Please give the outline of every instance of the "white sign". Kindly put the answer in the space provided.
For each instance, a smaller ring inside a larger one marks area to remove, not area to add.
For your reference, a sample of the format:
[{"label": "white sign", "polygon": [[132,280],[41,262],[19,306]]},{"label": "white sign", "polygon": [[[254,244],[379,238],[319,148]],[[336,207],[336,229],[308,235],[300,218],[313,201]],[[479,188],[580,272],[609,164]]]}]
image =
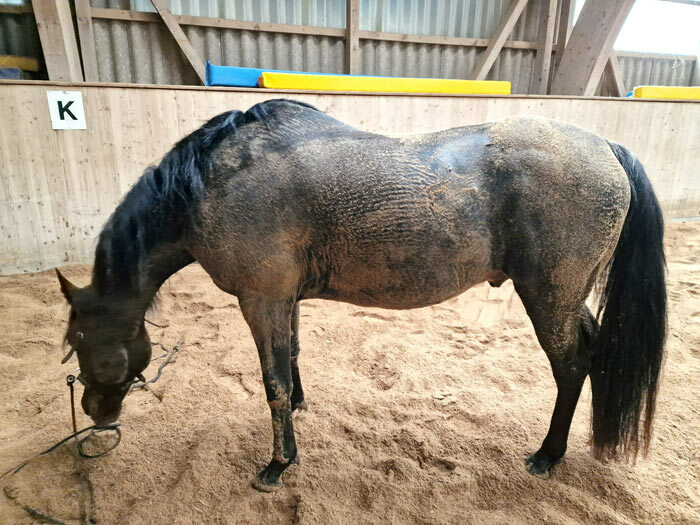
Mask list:
[{"label": "white sign", "polygon": [[47,95],[50,115],[53,129],[86,129],[86,122],[82,98],[82,92],[78,91],[47,91]]}]

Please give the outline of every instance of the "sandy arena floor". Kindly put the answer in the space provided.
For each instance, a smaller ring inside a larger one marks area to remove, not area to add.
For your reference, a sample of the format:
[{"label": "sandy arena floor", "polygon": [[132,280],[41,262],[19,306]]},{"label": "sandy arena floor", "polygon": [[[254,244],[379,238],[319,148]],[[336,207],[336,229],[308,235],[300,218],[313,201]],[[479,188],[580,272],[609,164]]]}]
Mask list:
[{"label": "sandy arena floor", "polygon": [[[556,393],[549,366],[510,282],[497,290],[482,285],[449,302],[429,308],[403,312],[359,308],[339,303],[308,301],[301,305],[301,375],[311,409],[294,420],[302,462],[286,473],[284,490],[265,495],[250,488],[254,473],[271,458],[271,430],[254,343],[234,298],[216,289],[202,269],[194,265],[176,275],[163,287],[161,306],[151,319],[170,327],[150,330],[152,338],[170,346],[182,339],[182,351],[150,391],[135,392],[127,397],[122,419],[124,435],[120,446],[102,459],[81,460],[69,444],[0,482],[0,523],[31,523],[26,507],[64,523],[247,523],[384,523],[700,523],[700,222],[672,223],[667,232],[670,291],[670,332],[651,457],[634,465],[596,462],[587,451],[590,393],[587,384],[572,427],[568,454],[548,481],[528,475],[522,464],[524,455],[537,449],[546,431]],[[60,366],[67,310],[52,271],[0,278],[0,473],[70,433],[69,397],[64,378],[77,367],[75,358]],[[67,277],[82,285],[89,283],[89,266],[65,267]],[[79,429],[91,422],[80,412]],[[154,375],[158,361],[146,371],[147,378]]]}]

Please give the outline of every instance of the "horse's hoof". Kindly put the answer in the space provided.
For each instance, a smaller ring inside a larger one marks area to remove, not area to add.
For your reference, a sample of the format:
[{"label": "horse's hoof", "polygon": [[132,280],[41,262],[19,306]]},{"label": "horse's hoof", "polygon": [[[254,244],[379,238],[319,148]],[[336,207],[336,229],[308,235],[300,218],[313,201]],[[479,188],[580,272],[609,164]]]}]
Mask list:
[{"label": "horse's hoof", "polygon": [[292,411],[294,412],[299,411],[304,411],[302,412],[308,411],[308,406],[306,401],[305,400],[300,402],[293,405],[292,407]]},{"label": "horse's hoof", "polygon": [[265,479],[264,473],[260,473],[252,483],[253,488],[261,492],[270,493],[275,492],[282,488],[283,484],[281,480],[273,481],[269,481]]},{"label": "horse's hoof", "polygon": [[528,472],[537,477],[544,479],[548,479],[551,475],[552,470],[554,466],[559,460],[559,458],[555,460],[550,459],[544,454],[538,452],[528,457],[524,462]]}]

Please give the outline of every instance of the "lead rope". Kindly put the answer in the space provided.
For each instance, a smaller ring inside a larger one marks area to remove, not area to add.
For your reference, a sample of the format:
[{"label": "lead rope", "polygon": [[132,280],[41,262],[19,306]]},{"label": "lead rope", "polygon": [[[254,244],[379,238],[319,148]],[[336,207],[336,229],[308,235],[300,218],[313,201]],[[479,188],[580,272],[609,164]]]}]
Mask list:
[{"label": "lead rope", "polygon": [[70,390],[70,396],[71,408],[72,422],[73,432],[75,433],[77,432],[76,417],[75,413],[74,396],[74,383],[76,379],[75,375],[69,374],[66,379],[67,384]]},{"label": "lead rope", "polygon": [[[66,377],[66,383],[70,391],[71,413],[73,433],[45,450],[27,459],[16,466],[11,468],[0,475],[0,480],[17,473],[33,460],[39,457],[50,453],[72,439],[89,431],[93,432],[77,441],[77,449],[80,456],[87,459],[93,459],[103,456],[111,451],[119,445],[122,435],[119,423],[115,423],[101,426],[97,425],[92,425],[84,428],[78,431],[76,421],[74,394],[74,385],[76,378],[72,373]],[[115,443],[108,449],[96,454],[90,454],[84,451],[83,447],[86,440],[93,434],[97,434],[105,432],[111,430],[116,431],[117,437]],[[156,360],[165,357],[165,361],[159,366],[156,376],[150,380],[143,382],[134,383],[130,389],[130,392],[135,389],[144,389],[149,384],[155,383],[161,377],[163,369],[169,364],[175,355],[179,352],[181,343],[179,341],[170,351],[161,343],[155,341],[152,345],[161,347],[166,353],[153,360]]]}]

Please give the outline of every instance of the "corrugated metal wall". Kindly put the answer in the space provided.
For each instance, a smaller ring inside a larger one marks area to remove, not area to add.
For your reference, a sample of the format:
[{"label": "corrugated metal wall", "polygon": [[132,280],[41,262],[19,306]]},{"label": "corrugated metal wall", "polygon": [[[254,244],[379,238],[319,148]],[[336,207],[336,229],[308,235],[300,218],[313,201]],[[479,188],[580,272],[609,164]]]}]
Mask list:
[{"label": "corrugated metal wall", "polygon": [[[361,74],[413,77],[455,78],[468,78],[483,48],[428,44],[423,44],[368,40],[361,40]],[[500,53],[487,77],[488,80],[507,80],[512,82],[512,92],[517,94],[528,93],[535,54],[534,50],[505,48]]]},{"label": "corrugated metal wall", "polygon": [[[344,43],[343,38],[269,33],[184,26],[185,33],[203,58],[219,64],[333,73],[342,73],[344,69]],[[100,79],[106,81],[187,84],[198,83],[196,78],[173,47],[170,36],[161,25],[139,22],[94,20]],[[510,0],[361,0],[360,30],[456,37],[489,38]],[[484,48],[393,42],[361,39],[361,74],[379,75],[454,78],[467,78]],[[274,23],[312,25],[320,27],[345,27],[345,0],[171,0],[169,4],[174,14],[227,18]],[[487,78],[511,81],[513,93],[527,93],[535,51],[505,48]],[[536,42],[537,37],[540,2],[531,2],[521,16],[510,39]],[[151,0],[90,0],[93,7],[122,8],[153,12]]]},{"label": "corrugated metal wall", "polygon": [[[458,37],[489,38],[511,0],[360,0],[360,30],[426,35]],[[169,0],[170,10],[175,14],[286,24],[341,28],[345,28],[345,0]],[[535,41],[537,36],[540,2],[530,2],[513,31],[512,39]],[[156,12],[149,0],[109,0],[92,0],[93,7],[130,7],[136,11]]]},{"label": "corrugated metal wall", "polygon": [[630,89],[638,85],[693,85],[694,70],[697,66],[697,60],[686,57],[638,57],[621,55],[618,59],[622,68],[625,85]]},{"label": "corrugated metal wall", "polygon": [[[303,35],[185,26],[184,31],[202,58],[220,64],[333,73],[342,73],[344,69],[344,38],[338,37]],[[133,21],[93,19],[100,81],[166,84],[197,84],[198,80],[182,57],[163,24]],[[360,30],[450,37],[489,38],[510,0],[361,0]],[[361,73],[374,75],[456,78],[467,78],[484,48],[360,39]],[[175,14],[286,24],[341,28],[345,26],[345,0],[170,0],[169,5]],[[640,84],[691,85],[699,80],[695,60],[684,57],[649,57],[621,56],[620,63],[628,89]],[[0,14],[0,53],[26,55],[41,59],[41,50],[35,23],[31,14]],[[511,81],[513,94],[528,93],[535,52],[531,49],[503,48],[487,79]],[[541,3],[533,0],[528,4],[509,39],[536,43]],[[92,7],[154,11],[150,0],[91,0]],[[602,81],[598,94],[608,94]]]},{"label": "corrugated metal wall", "polygon": [[[489,38],[511,0],[362,0],[360,11],[360,30],[455,37],[480,38]],[[540,6],[540,2],[532,1],[526,7],[515,26],[510,38],[511,40],[536,41],[537,37]]]}]

